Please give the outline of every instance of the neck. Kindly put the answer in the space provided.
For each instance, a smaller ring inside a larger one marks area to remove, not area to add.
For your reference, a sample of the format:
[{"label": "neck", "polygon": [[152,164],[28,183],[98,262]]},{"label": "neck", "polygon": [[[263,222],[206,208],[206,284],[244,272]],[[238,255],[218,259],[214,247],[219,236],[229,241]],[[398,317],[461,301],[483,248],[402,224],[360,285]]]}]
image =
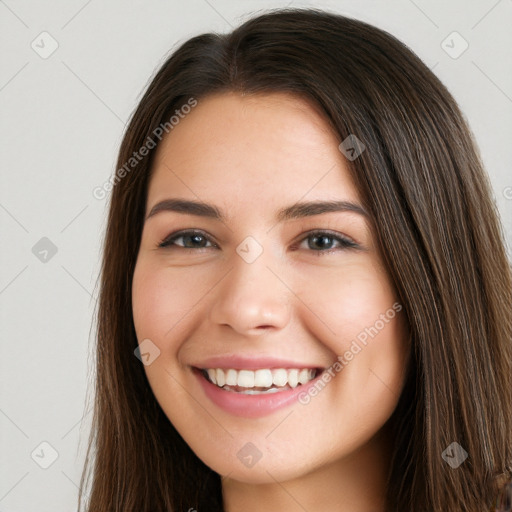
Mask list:
[{"label": "neck", "polygon": [[391,449],[390,437],[387,431],[381,430],[366,444],[346,457],[316,469],[292,480],[280,481],[269,473],[273,482],[262,484],[254,484],[241,482],[228,478],[223,478],[222,485],[225,512],[259,512],[271,510],[285,510],[289,512],[313,512],[329,510],[340,512],[385,512],[386,483],[390,467]]}]

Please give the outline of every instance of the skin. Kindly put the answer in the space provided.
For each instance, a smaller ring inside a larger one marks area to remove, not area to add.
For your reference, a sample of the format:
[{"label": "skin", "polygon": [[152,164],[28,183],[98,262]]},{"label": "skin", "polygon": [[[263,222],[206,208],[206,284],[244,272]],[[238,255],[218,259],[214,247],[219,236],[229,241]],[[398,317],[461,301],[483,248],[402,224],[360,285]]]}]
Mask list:
[{"label": "skin", "polygon": [[[157,203],[170,197],[211,202],[225,213],[226,221],[169,211],[161,211],[145,220],[133,281],[133,315],[138,340],[150,339],[161,352],[151,364],[144,367],[152,389],[165,414],[199,458],[220,475],[227,512],[268,510],[305,511],[331,510],[357,512],[383,512],[385,487],[392,445],[386,423],[395,408],[402,388],[409,352],[404,313],[396,313],[308,404],[295,403],[261,418],[245,418],[229,414],[207,399],[191,366],[209,356],[232,354],[273,356],[308,363],[313,367],[329,368],[365,328],[371,326],[398,301],[395,290],[382,263],[369,218],[351,211],[338,211],[275,223],[276,211],[299,201],[342,200],[362,204],[348,170],[348,162],[338,148],[340,141],[317,110],[306,101],[284,93],[249,96],[223,92],[203,99],[163,140],[158,147],[147,197],[146,216]],[[250,264],[240,257],[235,248],[249,235],[261,245],[263,253]],[[357,243],[357,249],[343,247],[335,238],[329,238],[324,246],[308,234],[309,230],[330,230]],[[177,239],[174,246],[161,248],[157,245],[172,233],[187,229],[201,230],[207,239]],[[236,457],[239,450],[249,441],[263,454],[253,467],[247,467]]]}]

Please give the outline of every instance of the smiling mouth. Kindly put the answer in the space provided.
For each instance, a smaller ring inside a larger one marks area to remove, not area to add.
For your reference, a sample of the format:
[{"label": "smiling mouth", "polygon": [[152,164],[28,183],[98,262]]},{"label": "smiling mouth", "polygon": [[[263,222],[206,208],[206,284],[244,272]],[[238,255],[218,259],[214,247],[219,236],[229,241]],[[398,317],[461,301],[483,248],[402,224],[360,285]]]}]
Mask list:
[{"label": "smiling mouth", "polygon": [[318,376],[324,370],[316,368],[286,369],[281,368],[276,369],[243,370],[219,368],[209,368],[207,369],[199,369],[204,378],[219,388],[226,391],[252,395],[274,393],[291,389],[306,384]]}]

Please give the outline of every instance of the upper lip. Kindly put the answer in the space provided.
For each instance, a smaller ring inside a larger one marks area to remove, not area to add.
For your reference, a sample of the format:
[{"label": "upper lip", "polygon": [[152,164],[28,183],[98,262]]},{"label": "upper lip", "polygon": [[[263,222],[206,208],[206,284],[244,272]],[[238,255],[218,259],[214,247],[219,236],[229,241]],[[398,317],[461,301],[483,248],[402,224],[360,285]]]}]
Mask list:
[{"label": "upper lip", "polygon": [[202,369],[210,369],[214,368],[227,369],[242,369],[251,370],[279,368],[290,369],[314,369],[319,368],[323,369],[324,365],[307,362],[302,362],[268,356],[263,356],[259,355],[252,357],[230,354],[231,355],[216,356],[210,357],[199,362],[190,365]]}]

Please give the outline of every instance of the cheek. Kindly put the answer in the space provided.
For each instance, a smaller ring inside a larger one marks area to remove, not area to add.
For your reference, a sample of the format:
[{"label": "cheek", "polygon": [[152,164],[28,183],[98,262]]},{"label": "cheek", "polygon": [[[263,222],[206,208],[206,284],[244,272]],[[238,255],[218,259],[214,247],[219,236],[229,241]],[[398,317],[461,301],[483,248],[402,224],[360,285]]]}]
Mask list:
[{"label": "cheek", "polygon": [[182,320],[198,302],[205,292],[207,285],[196,270],[190,269],[171,269],[143,262],[138,263],[134,272],[132,290],[132,305],[135,328],[138,339],[147,338],[158,340],[169,339],[169,331],[179,327]]},{"label": "cheek", "polygon": [[157,333],[162,329],[165,322],[164,308],[164,304],[169,307],[167,302],[170,295],[170,291],[165,281],[158,278],[158,272],[153,272],[146,267],[138,263],[134,272],[132,288],[132,304],[134,323],[139,343],[143,338],[158,339]]},{"label": "cheek", "polygon": [[346,265],[342,271],[316,272],[314,276],[308,276],[308,282],[315,283],[314,287],[301,285],[301,298],[314,314],[308,313],[314,336],[330,349],[338,360],[331,369],[339,394],[337,400],[346,405],[350,404],[354,415],[361,414],[361,424],[368,424],[363,417],[371,412],[384,417],[393,409],[402,387],[408,352],[406,327],[402,305],[397,301],[392,285],[383,271],[372,265]]},{"label": "cheek", "polygon": [[309,273],[307,280],[297,283],[299,294],[304,303],[317,318],[316,324],[320,327],[318,338],[338,354],[342,353],[359,334],[361,339],[366,328],[373,327],[377,321],[379,330],[383,330],[381,315],[387,315],[386,329],[392,323],[391,319],[397,316],[392,306],[396,301],[395,295],[389,281],[382,271],[368,264],[353,263],[344,265],[343,269],[317,269],[313,274]]}]

